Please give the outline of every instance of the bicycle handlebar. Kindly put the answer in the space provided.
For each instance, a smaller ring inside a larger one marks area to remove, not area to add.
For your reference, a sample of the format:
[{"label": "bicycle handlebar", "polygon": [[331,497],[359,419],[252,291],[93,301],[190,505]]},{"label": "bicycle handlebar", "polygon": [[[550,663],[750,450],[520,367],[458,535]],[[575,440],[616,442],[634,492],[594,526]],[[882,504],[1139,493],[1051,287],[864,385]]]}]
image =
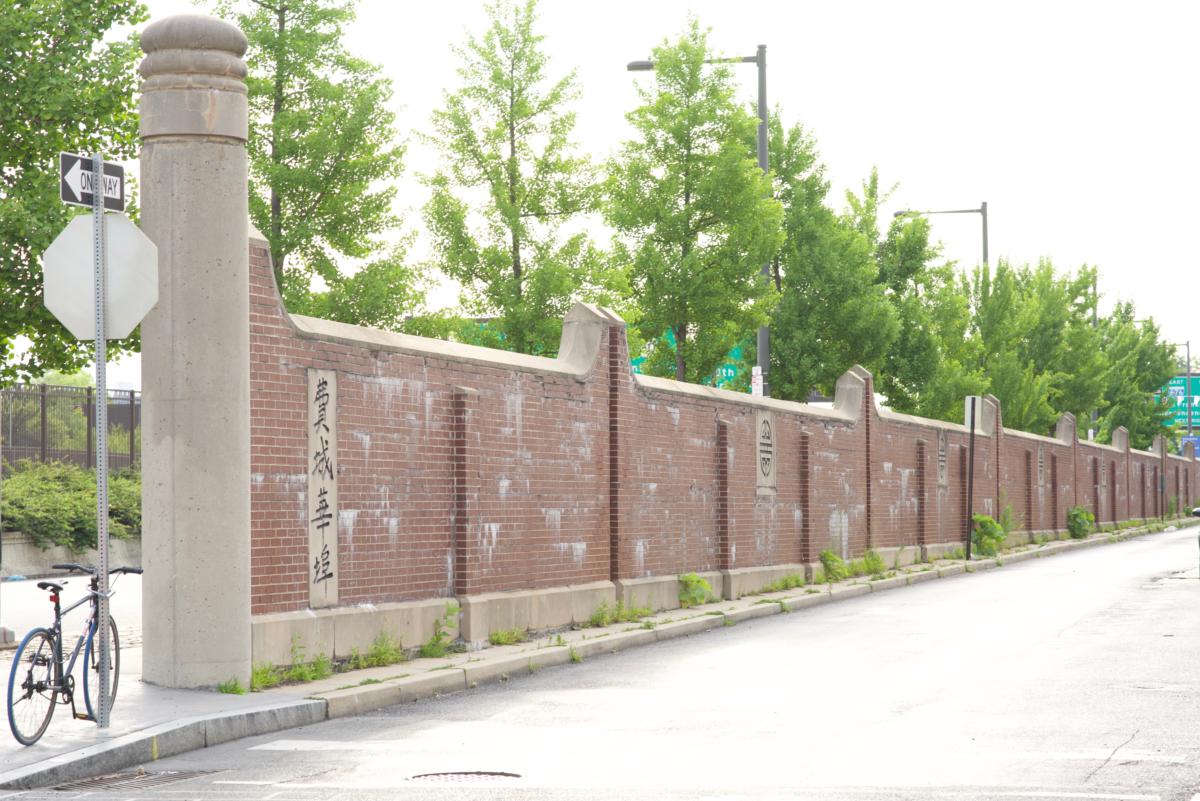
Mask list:
[{"label": "bicycle handlebar", "polygon": [[[81,565],[73,563],[51,565],[52,569],[59,570],[66,570],[70,572],[78,572],[96,575],[99,569],[94,566],[86,565]],[[110,575],[118,573],[127,574],[143,574],[143,569],[139,567],[122,566],[110,569],[109,573]]]}]

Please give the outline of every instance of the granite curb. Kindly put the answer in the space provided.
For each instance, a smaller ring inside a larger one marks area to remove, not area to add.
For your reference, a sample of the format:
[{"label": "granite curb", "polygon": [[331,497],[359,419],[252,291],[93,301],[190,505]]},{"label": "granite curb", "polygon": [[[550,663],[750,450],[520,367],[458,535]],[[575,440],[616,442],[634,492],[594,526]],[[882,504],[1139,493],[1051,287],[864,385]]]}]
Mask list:
[{"label": "granite curb", "polygon": [[0,789],[28,789],[52,786],[121,770],[133,766],[242,738],[310,725],[327,719],[326,701],[311,699],[283,699],[249,710],[241,710],[185,718],[116,737],[110,740],[51,757],[43,761],[0,773]]}]

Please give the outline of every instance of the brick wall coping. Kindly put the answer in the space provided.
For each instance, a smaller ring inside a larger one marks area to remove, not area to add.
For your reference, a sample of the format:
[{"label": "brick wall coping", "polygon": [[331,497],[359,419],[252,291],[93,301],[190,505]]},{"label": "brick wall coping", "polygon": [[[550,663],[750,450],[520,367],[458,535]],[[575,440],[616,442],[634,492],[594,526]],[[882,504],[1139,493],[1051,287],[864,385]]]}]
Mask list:
[{"label": "brick wall coping", "polygon": [[851,422],[857,419],[856,409],[848,409],[840,407],[836,398],[834,408],[829,408],[767,397],[759,397],[744,393],[709,386],[693,384],[655,376],[636,374],[634,377],[637,384],[646,391],[664,392],[698,398],[805,415],[847,422]]},{"label": "brick wall coping", "polygon": [[[925,418],[895,411],[887,407],[877,406],[877,412],[881,418],[902,423],[907,423],[927,428],[936,428],[963,433],[968,433],[967,425],[930,418]],[[977,421],[976,432],[978,436],[988,437],[991,433],[982,429],[982,418]]]},{"label": "brick wall coping", "polygon": [[1053,445],[1060,445],[1064,444],[1061,440],[1055,437],[1038,434],[1015,429],[1006,428],[1004,432],[1005,436],[1011,436],[1015,437]]}]

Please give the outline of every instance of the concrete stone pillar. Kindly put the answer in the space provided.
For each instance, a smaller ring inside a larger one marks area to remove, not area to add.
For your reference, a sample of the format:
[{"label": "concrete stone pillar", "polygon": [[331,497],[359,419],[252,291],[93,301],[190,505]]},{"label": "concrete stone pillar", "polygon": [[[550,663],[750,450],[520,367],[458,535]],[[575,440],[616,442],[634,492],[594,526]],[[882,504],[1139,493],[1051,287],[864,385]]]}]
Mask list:
[{"label": "concrete stone pillar", "polygon": [[154,22],[142,34],[141,158],[142,228],[159,247],[159,301],[142,324],[143,426],[144,680],[169,687],[204,687],[234,678],[247,685],[250,673],[250,473],[248,204],[246,155],[247,119],[245,36],[235,26],[203,15],[180,15]]}]

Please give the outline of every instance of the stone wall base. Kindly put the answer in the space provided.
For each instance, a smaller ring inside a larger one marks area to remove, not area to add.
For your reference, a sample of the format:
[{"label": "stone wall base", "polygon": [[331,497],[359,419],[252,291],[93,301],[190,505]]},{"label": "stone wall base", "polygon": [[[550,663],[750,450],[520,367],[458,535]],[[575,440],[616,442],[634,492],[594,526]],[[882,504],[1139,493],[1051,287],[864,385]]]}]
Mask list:
[{"label": "stone wall base", "polygon": [[[99,556],[97,550],[90,550],[79,553],[74,552],[64,546],[56,546],[43,550],[35,544],[31,536],[17,532],[3,532],[2,537],[2,562],[0,566],[0,577],[19,575],[27,577],[36,577],[48,575],[62,571],[53,571],[50,566],[57,563],[98,564]],[[109,547],[109,566],[141,566],[141,540],[137,538],[126,540],[111,537]]]}]

